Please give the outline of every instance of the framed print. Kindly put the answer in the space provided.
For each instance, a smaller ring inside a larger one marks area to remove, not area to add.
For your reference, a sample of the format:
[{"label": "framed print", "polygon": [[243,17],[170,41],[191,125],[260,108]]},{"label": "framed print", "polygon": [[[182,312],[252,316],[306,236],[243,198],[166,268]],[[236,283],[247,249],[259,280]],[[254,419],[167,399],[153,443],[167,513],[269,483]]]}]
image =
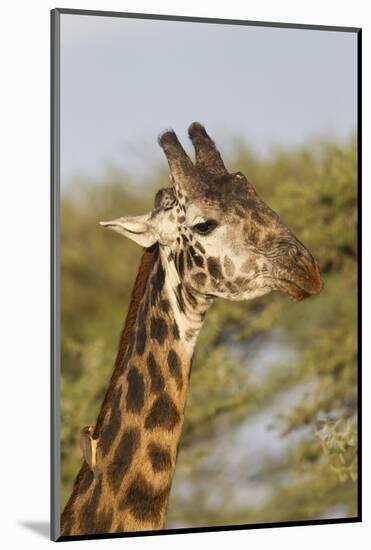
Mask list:
[{"label": "framed print", "polygon": [[357,353],[360,334],[360,257],[358,225],[361,169],[360,86],[361,29],[352,28],[59,9],[52,10],[52,530],[55,541],[360,521],[360,363]]}]

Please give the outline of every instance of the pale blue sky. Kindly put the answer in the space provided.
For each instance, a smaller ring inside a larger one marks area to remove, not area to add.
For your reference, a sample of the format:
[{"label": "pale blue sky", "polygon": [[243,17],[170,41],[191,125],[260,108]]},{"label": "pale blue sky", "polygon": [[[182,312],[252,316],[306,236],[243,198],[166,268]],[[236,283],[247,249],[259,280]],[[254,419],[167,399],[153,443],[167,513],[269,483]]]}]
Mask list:
[{"label": "pale blue sky", "polygon": [[61,19],[61,161],[62,184],[69,184],[75,176],[102,177],[109,163],[116,165],[140,180],[147,177],[153,167],[164,163],[164,157],[157,143],[157,135],[166,128],[173,128],[189,150],[185,131],[191,121],[197,120],[203,123],[222,151],[227,164],[233,153],[233,137],[241,137],[258,152],[265,154],[274,146],[292,146],[316,137],[347,138],[356,128],[356,33],[273,28],[73,15],[62,14]]}]

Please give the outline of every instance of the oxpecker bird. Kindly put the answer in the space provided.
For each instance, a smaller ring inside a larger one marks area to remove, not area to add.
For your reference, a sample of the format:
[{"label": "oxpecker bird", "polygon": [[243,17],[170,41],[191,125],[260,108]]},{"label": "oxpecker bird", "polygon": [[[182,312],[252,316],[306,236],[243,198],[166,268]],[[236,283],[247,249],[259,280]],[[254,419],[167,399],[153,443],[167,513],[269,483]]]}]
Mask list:
[{"label": "oxpecker bird", "polygon": [[95,428],[95,424],[90,424],[81,429],[80,442],[80,447],[82,451],[84,459],[92,471],[95,478],[97,477],[96,464],[96,451],[98,439],[93,439],[92,435]]}]

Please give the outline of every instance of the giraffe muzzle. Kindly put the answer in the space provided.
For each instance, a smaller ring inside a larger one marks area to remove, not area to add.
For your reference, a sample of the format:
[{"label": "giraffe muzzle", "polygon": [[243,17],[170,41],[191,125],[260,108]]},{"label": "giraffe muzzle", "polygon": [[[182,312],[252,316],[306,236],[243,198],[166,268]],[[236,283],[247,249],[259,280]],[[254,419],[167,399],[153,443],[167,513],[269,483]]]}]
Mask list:
[{"label": "giraffe muzzle", "polygon": [[321,291],[323,287],[323,283],[321,277],[319,268],[315,260],[311,257],[301,256],[297,263],[296,267],[287,272],[287,275],[280,277],[277,283],[277,289],[283,292],[296,301],[300,301],[305,298],[312,296],[318,295]]}]

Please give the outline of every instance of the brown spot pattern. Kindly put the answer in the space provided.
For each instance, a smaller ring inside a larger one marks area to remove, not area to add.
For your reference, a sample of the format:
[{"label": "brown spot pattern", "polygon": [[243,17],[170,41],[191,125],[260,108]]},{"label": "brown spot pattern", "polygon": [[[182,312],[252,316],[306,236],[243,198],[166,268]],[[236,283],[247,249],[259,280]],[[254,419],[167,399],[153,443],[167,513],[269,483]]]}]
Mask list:
[{"label": "brown spot pattern", "polygon": [[145,429],[153,429],[156,427],[161,427],[169,431],[173,429],[180,420],[180,415],[174,403],[171,398],[167,393],[162,393],[155,401],[145,421]]},{"label": "brown spot pattern", "polygon": [[113,511],[105,508],[97,515],[95,530],[96,529],[95,533],[98,534],[104,534],[109,532],[111,527],[113,518]]},{"label": "brown spot pattern", "polygon": [[143,376],[135,366],[132,366],[129,371],[127,376],[128,386],[128,390],[126,400],[126,407],[128,411],[139,413],[144,405],[144,381]]},{"label": "brown spot pattern", "polygon": [[195,264],[199,267],[203,267],[204,265],[204,261],[203,257],[198,254],[192,246],[190,246],[189,249],[190,253]]},{"label": "brown spot pattern", "polygon": [[181,278],[183,278],[184,274],[184,255],[183,251],[180,251],[178,257],[178,271]]},{"label": "brown spot pattern", "polygon": [[205,273],[201,272],[198,272],[194,274],[193,273],[192,278],[198,285],[203,286],[206,282],[207,278]]},{"label": "brown spot pattern", "polygon": [[175,294],[177,302],[178,307],[181,312],[184,312],[185,310],[185,305],[183,295],[183,291],[182,286],[181,284],[177,285],[177,286]]},{"label": "brown spot pattern", "polygon": [[155,317],[151,319],[151,337],[155,339],[161,344],[163,344],[168,334],[168,330],[167,325],[164,319],[160,317]]},{"label": "brown spot pattern", "polygon": [[93,492],[91,496],[82,508],[79,515],[80,516],[79,529],[81,533],[86,534],[93,534],[97,533],[96,529],[97,529],[96,515],[97,509],[99,502],[99,498],[101,490],[101,479],[96,485]]},{"label": "brown spot pattern", "polygon": [[171,469],[172,463],[170,454],[168,450],[154,443],[150,443],[148,446],[148,453],[151,463],[152,467],[155,472],[159,472]]},{"label": "brown spot pattern", "polygon": [[187,249],[186,253],[187,265],[188,269],[192,269],[193,264],[191,255],[189,251]]},{"label": "brown spot pattern", "polygon": [[124,432],[115,452],[113,459],[107,471],[108,480],[113,491],[117,492],[121,484],[123,478],[130,468],[135,453],[139,447],[140,443],[140,433],[138,428],[133,428],[127,430]]},{"label": "brown spot pattern", "polygon": [[222,279],[223,277],[222,273],[221,266],[219,259],[215,257],[209,257],[207,260],[207,264],[209,272],[213,278],[218,279]]},{"label": "brown spot pattern", "polygon": [[86,493],[92,483],[94,479],[94,475],[91,469],[90,468],[86,470],[85,470],[84,474],[82,478],[79,486],[80,494],[82,494]]},{"label": "brown spot pattern", "polygon": [[154,487],[148,483],[140,473],[128,488],[127,492],[120,503],[120,509],[129,509],[133,516],[138,520],[143,522],[150,521],[157,523],[161,521],[164,505],[165,507],[170,491],[170,486],[161,491],[156,491]]},{"label": "brown spot pattern", "polygon": [[110,417],[107,425],[103,427],[102,431],[100,436],[98,445],[101,451],[103,457],[107,454],[111,446],[112,442],[115,438],[120,428],[121,424],[121,417],[119,408],[122,391],[121,387],[119,387],[114,390],[112,400],[110,411]]},{"label": "brown spot pattern", "polygon": [[140,324],[137,331],[136,338],[136,351],[140,356],[143,355],[145,349],[147,338],[145,324]]},{"label": "brown spot pattern", "polygon": [[147,365],[150,377],[151,386],[150,387],[151,392],[155,393],[159,393],[163,390],[164,386],[164,379],[161,372],[159,365],[158,365],[152,352],[150,352],[147,358]]},{"label": "brown spot pattern", "polygon": [[163,287],[165,279],[165,274],[160,258],[157,261],[157,267],[155,272],[151,280],[151,300],[152,304],[155,304],[156,300],[160,293]]},{"label": "brown spot pattern", "polygon": [[170,309],[170,302],[166,299],[162,299],[160,303],[160,306],[164,313],[168,313]]},{"label": "brown spot pattern", "polygon": [[176,352],[172,349],[171,349],[168,354],[168,358],[167,358],[169,369],[171,375],[176,381],[176,382],[178,389],[181,389],[183,385],[183,381],[182,377],[181,366],[179,358]]}]

